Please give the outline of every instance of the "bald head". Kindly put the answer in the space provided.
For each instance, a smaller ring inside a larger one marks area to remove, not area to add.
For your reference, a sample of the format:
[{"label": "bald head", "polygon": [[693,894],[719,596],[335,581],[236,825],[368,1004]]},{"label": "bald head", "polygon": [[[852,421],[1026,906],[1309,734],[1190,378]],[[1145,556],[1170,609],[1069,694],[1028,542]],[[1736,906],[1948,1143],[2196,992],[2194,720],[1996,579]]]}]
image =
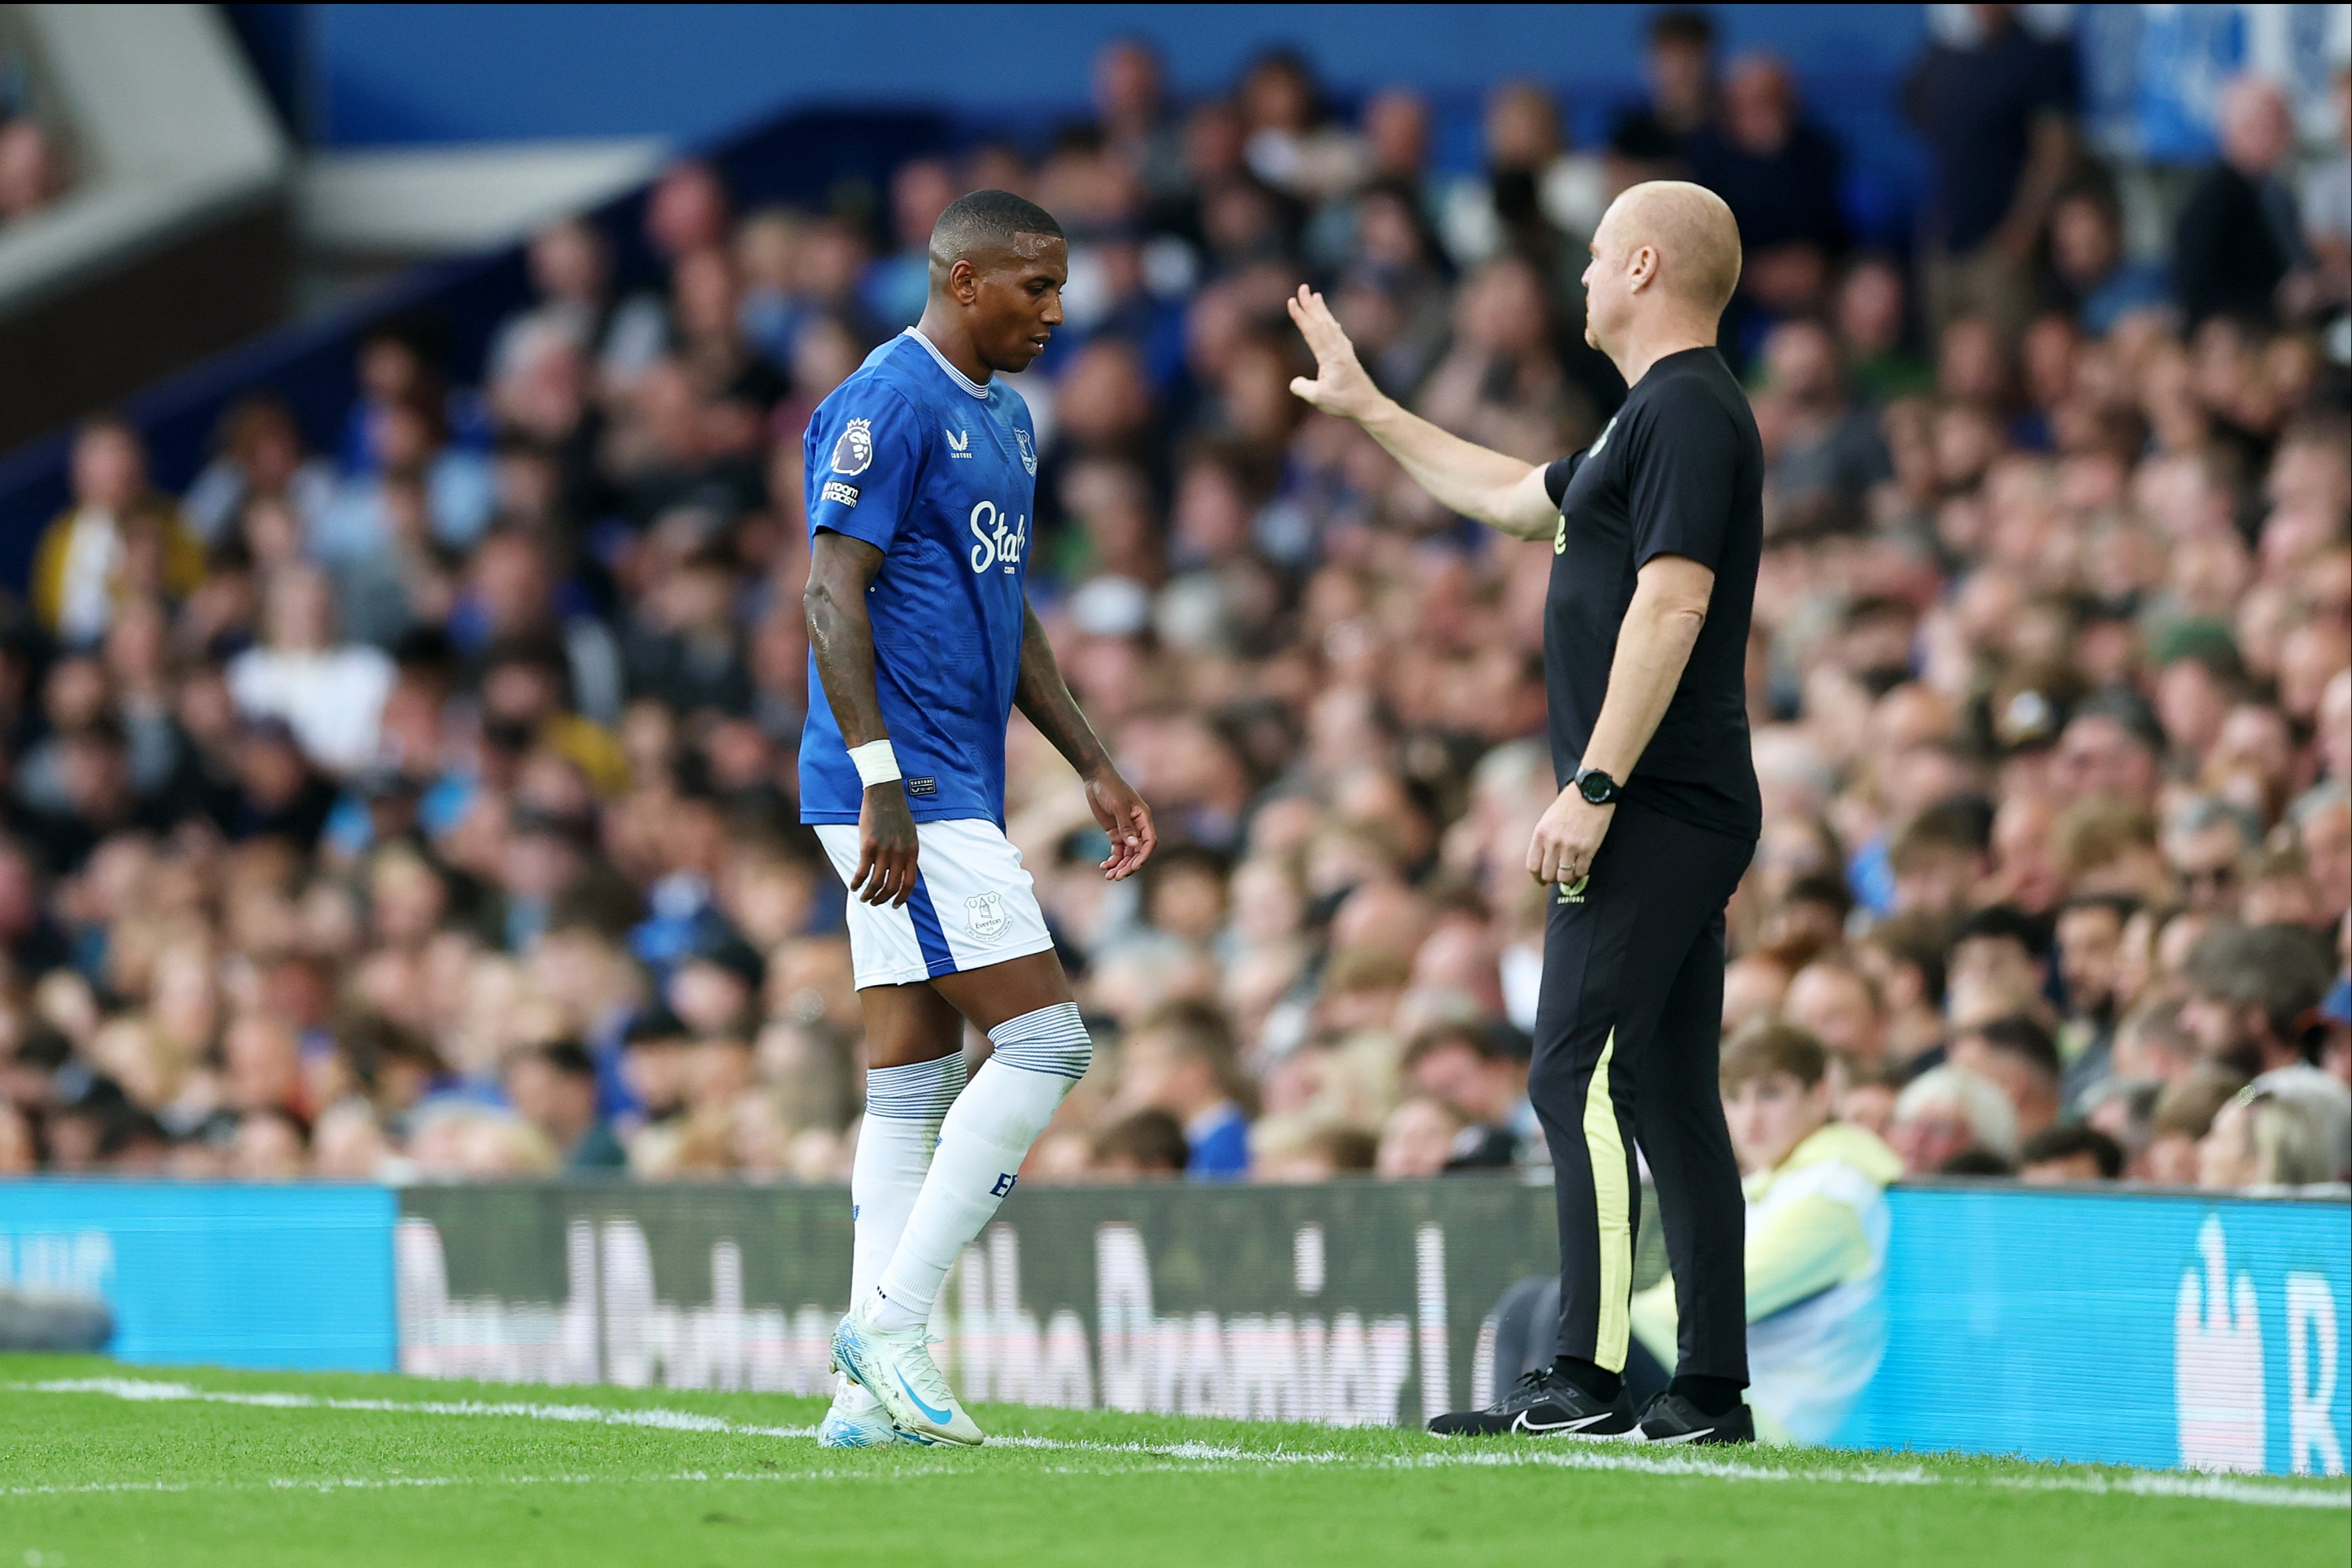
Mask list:
[{"label": "bald head", "polygon": [[1728,304],[1740,276],[1742,256],[1738,226],[1727,204],[1712,191],[1685,181],[1653,181],[1632,185],[1612,205],[1596,237],[1607,258],[1625,265],[1640,247],[1653,247],[1658,254],[1655,284],[1682,306],[1713,319]]}]

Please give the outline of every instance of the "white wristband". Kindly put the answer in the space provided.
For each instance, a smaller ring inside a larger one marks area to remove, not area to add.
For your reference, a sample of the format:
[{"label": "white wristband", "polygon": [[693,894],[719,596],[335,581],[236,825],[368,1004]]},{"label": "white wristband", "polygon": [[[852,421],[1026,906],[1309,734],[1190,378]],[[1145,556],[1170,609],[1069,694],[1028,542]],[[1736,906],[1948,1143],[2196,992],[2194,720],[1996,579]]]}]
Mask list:
[{"label": "white wristband", "polygon": [[890,740],[884,739],[849,749],[847,754],[858,773],[862,785],[866,787],[898,780],[902,776]]}]

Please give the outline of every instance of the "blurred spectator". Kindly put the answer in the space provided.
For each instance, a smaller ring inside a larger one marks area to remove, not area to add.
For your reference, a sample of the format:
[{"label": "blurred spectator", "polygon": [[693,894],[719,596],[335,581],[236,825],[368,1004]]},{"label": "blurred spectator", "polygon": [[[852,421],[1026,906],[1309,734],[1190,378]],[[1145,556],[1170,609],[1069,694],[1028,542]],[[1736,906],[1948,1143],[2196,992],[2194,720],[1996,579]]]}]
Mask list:
[{"label": "blurred spectator", "polygon": [[1716,118],[1688,136],[1683,151],[1693,179],[1724,197],[1738,225],[1742,247],[1741,294],[1775,319],[1819,310],[1827,297],[1832,266],[1843,254],[1848,238],[1838,205],[1843,175],[1841,153],[1827,134],[1800,118],[1795,86],[1785,65],[1769,56],[1753,55],[1736,59],[1726,73]]},{"label": "blurred spectator", "polygon": [[1935,43],[1906,85],[1906,110],[1927,144],[1931,183],[1924,219],[1923,272],[1929,323],[1936,333],[1962,315],[1981,314],[2011,341],[2022,331],[2032,302],[2031,262],[2051,205],[2074,164],[2077,88],[2071,44],[2043,40],[2028,32],[2010,5],[1979,5],[1958,14],[1963,38]]},{"label": "blurred spectator", "polygon": [[511,1058],[504,1073],[504,1091],[519,1115],[545,1137],[569,1171],[610,1171],[625,1166],[626,1152],[597,1111],[597,1068],[587,1051],[576,1041],[562,1040],[531,1048]]},{"label": "blurred spectator", "polygon": [[2347,304],[2352,302],[2352,65],[2338,63],[2332,73],[2332,94],[2336,120],[2336,146],[2332,154],[2305,169],[2298,200],[2303,224],[2301,238],[2310,264],[2305,271],[2290,277],[2282,292],[2281,305],[2293,316],[2315,320],[2335,317],[2337,342],[2346,335],[2342,323]]},{"label": "blurred spectator", "polygon": [[2301,237],[2293,187],[2283,176],[2284,165],[2295,148],[2292,111],[2278,87],[2257,77],[2240,77],[2222,89],[2219,116],[2220,158],[2192,192],[2179,218],[2173,259],[2175,292],[2186,328],[2193,333],[2215,314],[2269,321],[2276,311],[2278,289],[2301,256]]},{"label": "blurred spectator", "polygon": [[2344,1163],[2327,1143],[2327,1131],[2318,1117],[2294,1097],[2255,1084],[2233,1096],[2213,1117],[2210,1128],[2198,1148],[2199,1185],[2218,1190],[2290,1189],[2340,1181]]},{"label": "blurred spectator", "polygon": [[2005,1163],[2013,1160],[2021,1146],[2016,1113],[1999,1086],[1971,1072],[1949,1066],[1932,1068],[1913,1080],[1896,1099],[1887,1141],[1902,1160],[1906,1173],[1912,1175],[1937,1174],[1961,1155],[1978,1152]]},{"label": "blurred spectator", "polygon": [[2124,1173],[2125,1153],[2121,1146],[2108,1134],[2080,1121],[2052,1125],[2024,1141],[2020,1152],[2020,1179],[2028,1185],[2049,1185],[2118,1180]]},{"label": "blurred spectator", "polygon": [[76,435],[71,461],[72,506],[48,525],[35,549],[30,588],[30,605],[42,627],[68,647],[88,646],[107,633],[118,605],[129,597],[181,597],[191,592],[205,574],[202,555],[175,503],[150,488],[142,443],[129,426],[106,417],[87,422]]},{"label": "blurred spectator", "polygon": [[2207,1064],[2168,1086],[2156,1105],[2153,1119],[2153,1134],[2147,1155],[2147,1179],[2158,1184],[2191,1186],[2200,1184],[2201,1145],[2221,1109],[2248,1086],[2244,1076],[2219,1064]]},{"label": "blurred spectator", "polygon": [[1405,1092],[1448,1106],[1462,1122],[1445,1163],[1447,1169],[1510,1166],[1540,1134],[1526,1091],[1529,1062],[1524,1038],[1513,1031],[1464,1025],[1441,1025],[1424,1032],[1406,1048],[1400,1064]]},{"label": "blurred spectator", "polygon": [[2077,324],[2092,338],[2105,338],[2128,314],[2166,308],[2171,299],[2168,276],[2159,264],[2132,259],[2126,252],[2122,211],[2110,184],[2101,178],[2086,177],[2075,180],[2056,198],[2050,228],[2051,265],[2074,301]]},{"label": "blurred spectator", "polygon": [[[1882,1189],[1903,1173],[1902,1161],[1878,1136],[1832,1119],[1830,1059],[1821,1042],[1790,1025],[1766,1023],[1741,1032],[1724,1050],[1720,1075],[1725,1111],[1744,1177],[1748,1213],[1745,1256],[1753,1398],[1766,1424],[1797,1440],[1818,1441],[1835,1428],[1853,1395],[1875,1368],[1881,1340],[1874,1329],[1888,1228]],[[1634,1296],[1632,1328],[1643,1347],[1668,1371],[1675,1364],[1676,1321],[1671,1279]]]},{"label": "blurred spectator", "polygon": [[28,118],[14,118],[0,123],[0,229],[24,221],[55,200],[68,183],[54,140],[39,123]]},{"label": "blurred spectator", "polygon": [[1186,1170],[1196,1178],[1221,1179],[1239,1176],[1248,1170],[1247,1117],[1236,1093],[1241,1086],[1231,1038],[1221,1013],[1206,1004],[1173,1000],[1139,1020],[1121,1046],[1117,1101],[1134,1110],[1159,1110],[1177,1119],[1189,1148]]},{"label": "blurred spectator", "polygon": [[2049,1034],[2029,1018],[2012,1016],[1990,1018],[1956,1032],[1948,1052],[1951,1065],[1998,1086],[2011,1105],[2019,1137],[2029,1140],[2055,1123],[2060,1113],[2061,1064],[2056,1047]]},{"label": "blurred spectator", "polygon": [[1451,1164],[1462,1134],[1475,1130],[1460,1111],[1446,1102],[1425,1097],[1412,1097],[1402,1101],[1390,1114],[1381,1128],[1374,1169],[1377,1175],[1390,1180],[1423,1178],[1438,1175]]},{"label": "blurred spectator", "polygon": [[307,456],[291,409],[280,399],[266,394],[239,398],[223,416],[215,440],[215,455],[192,483],[184,500],[187,521],[201,544],[215,548],[236,531],[248,509],[262,503],[278,503],[289,509],[306,532],[319,522],[331,498],[335,481],[331,464],[321,457]]},{"label": "blurred spectator", "polygon": [[285,721],[313,763],[336,774],[352,773],[375,760],[380,718],[394,681],[393,662],[376,648],[336,642],[331,593],[322,574],[305,564],[282,567],[268,585],[262,645],[237,656],[227,668],[228,688],[241,715]]},{"label": "blurred spectator", "polygon": [[1458,178],[1446,192],[1443,214],[1446,246],[1455,260],[1466,265],[1485,262],[1507,249],[1556,269],[1563,260],[1577,266],[1573,246],[1591,237],[1613,192],[1603,161],[1568,148],[1553,91],[1537,81],[1514,81],[1497,88],[1488,99],[1484,124],[1486,167],[1479,175]]},{"label": "blurred spectator", "polygon": [[1611,132],[1611,153],[1619,169],[1611,183],[1616,188],[1668,173],[1680,163],[1691,141],[1707,125],[1716,110],[1715,23],[1706,12],[1684,8],[1660,11],[1649,22],[1642,67],[1646,100],[1618,114]]},{"label": "blurred spectator", "polygon": [[1134,1113],[1105,1128],[1094,1139],[1087,1173],[1096,1179],[1119,1181],[1181,1175],[1186,1171],[1190,1157],[1181,1125],[1165,1110],[1147,1110]]},{"label": "blurred spectator", "polygon": [[1756,402],[1775,464],[1769,527],[1775,539],[1801,539],[1825,532],[1852,531],[1862,522],[1870,490],[1893,477],[1892,463],[1873,416],[1852,405],[1836,342],[1827,329],[1812,320],[1799,320],[1776,328],[1764,343],[1763,384]]}]

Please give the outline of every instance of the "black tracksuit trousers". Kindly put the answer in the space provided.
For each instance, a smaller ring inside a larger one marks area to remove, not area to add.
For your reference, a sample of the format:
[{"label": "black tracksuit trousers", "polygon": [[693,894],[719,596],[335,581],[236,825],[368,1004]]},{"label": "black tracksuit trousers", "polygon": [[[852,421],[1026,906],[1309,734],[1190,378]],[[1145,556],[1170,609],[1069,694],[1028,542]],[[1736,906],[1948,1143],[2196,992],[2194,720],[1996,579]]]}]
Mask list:
[{"label": "black tracksuit trousers", "polygon": [[1637,1141],[1658,1194],[1679,1310],[1679,1372],[1747,1383],[1743,1194],[1718,1091],[1718,1043],[1723,996],[1726,905],[1752,859],[1754,842],[1688,824],[1622,797],[1588,878],[1554,889],[1549,908],[1529,1089],[1554,1163],[1562,1269],[1558,1353],[1622,1373],[1628,1354],[1633,1247],[1642,1194],[1633,1154]]}]

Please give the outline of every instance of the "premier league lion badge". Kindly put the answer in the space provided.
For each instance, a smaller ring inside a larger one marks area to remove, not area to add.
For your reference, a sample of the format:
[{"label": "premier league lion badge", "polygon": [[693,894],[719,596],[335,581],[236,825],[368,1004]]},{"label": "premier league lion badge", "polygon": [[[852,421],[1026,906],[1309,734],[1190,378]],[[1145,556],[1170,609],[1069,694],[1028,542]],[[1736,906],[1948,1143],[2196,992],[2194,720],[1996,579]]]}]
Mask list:
[{"label": "premier league lion badge", "polygon": [[992,891],[971,896],[966,901],[969,931],[982,941],[992,941],[1003,934],[1010,921],[1003,907],[1001,894]]},{"label": "premier league lion badge", "polygon": [[852,476],[864,472],[872,461],[874,448],[869,420],[862,418],[853,418],[847,422],[835,447],[832,460],[832,470],[842,475]]},{"label": "premier league lion badge", "polygon": [[1033,477],[1036,474],[1038,464],[1037,457],[1027,430],[1016,426],[1014,432],[1021,459],[1026,472]]}]

